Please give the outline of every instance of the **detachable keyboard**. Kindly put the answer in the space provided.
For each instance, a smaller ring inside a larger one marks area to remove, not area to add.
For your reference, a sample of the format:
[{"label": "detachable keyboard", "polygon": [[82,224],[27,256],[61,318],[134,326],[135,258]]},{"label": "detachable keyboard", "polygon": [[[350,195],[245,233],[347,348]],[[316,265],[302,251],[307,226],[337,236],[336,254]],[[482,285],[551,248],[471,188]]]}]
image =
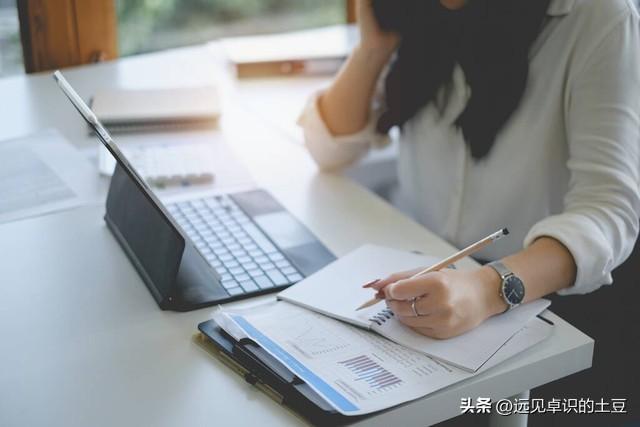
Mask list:
[{"label": "detachable keyboard", "polygon": [[167,204],[166,207],[193,242],[196,247],[221,276],[221,284],[231,297],[244,294],[261,292],[287,286],[301,280],[303,276],[255,223],[238,206],[229,196],[223,195],[200,199]]}]

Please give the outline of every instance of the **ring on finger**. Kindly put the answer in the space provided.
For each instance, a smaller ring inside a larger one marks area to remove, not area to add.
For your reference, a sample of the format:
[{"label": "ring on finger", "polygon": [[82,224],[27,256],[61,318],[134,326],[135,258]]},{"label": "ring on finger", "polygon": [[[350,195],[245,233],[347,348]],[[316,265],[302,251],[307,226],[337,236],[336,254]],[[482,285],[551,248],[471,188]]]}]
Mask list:
[{"label": "ring on finger", "polygon": [[415,317],[419,317],[421,316],[418,312],[416,307],[416,303],[419,299],[420,298],[416,297],[412,299],[411,306],[413,313]]}]

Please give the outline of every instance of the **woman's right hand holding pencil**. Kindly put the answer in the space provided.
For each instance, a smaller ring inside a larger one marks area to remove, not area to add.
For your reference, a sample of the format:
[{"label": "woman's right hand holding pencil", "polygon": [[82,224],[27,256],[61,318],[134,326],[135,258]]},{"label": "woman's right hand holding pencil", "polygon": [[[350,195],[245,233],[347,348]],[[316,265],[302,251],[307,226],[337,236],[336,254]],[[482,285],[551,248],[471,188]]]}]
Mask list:
[{"label": "woman's right hand holding pencil", "polygon": [[494,270],[489,267],[481,267],[466,271],[450,269],[435,271],[413,277],[420,269],[397,273],[386,278],[366,285],[365,286],[376,290],[401,322],[422,334],[433,338],[444,339],[459,335],[474,328],[488,318],[505,310],[506,304],[499,294],[500,278]]}]

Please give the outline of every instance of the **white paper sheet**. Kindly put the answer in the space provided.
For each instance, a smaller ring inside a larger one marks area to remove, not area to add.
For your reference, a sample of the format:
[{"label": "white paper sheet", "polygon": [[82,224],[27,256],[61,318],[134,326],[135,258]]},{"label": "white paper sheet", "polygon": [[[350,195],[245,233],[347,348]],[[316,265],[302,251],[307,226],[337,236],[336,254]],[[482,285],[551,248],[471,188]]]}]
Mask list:
[{"label": "white paper sheet", "polygon": [[0,223],[43,214],[101,201],[104,195],[97,172],[84,157],[55,130],[48,130],[22,138],[0,142]]},{"label": "white paper sheet", "polygon": [[[375,334],[321,315],[285,302],[280,302],[252,310],[217,312],[215,320],[224,330],[229,330],[229,320],[236,324],[233,329],[238,336],[247,335],[302,379],[325,399],[331,406],[344,415],[361,415],[391,407],[421,397],[474,375],[442,363],[423,354],[401,346]],[[535,320],[503,347],[495,356],[495,364],[491,360],[487,367],[492,366],[544,339],[551,332],[551,326],[541,321]]]}]

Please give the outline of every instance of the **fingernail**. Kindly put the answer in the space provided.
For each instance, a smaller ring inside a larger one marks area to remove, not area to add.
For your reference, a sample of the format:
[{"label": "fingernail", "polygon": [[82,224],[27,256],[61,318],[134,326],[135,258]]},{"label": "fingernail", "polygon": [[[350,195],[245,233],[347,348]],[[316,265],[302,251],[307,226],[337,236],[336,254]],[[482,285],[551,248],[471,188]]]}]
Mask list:
[{"label": "fingernail", "polygon": [[374,285],[380,281],[380,279],[376,279],[367,283],[362,286],[364,288],[369,288]]}]

